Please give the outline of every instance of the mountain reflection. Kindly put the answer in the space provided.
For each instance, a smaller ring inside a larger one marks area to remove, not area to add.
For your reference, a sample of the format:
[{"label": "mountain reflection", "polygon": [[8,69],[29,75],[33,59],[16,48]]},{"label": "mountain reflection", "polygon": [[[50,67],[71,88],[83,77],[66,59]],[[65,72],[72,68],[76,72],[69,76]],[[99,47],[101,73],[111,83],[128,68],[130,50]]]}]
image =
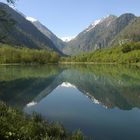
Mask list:
[{"label": "mountain reflection", "polygon": [[55,89],[59,86],[71,87],[76,88],[88,97],[93,103],[100,104],[105,107],[111,109],[116,107],[122,110],[130,110],[135,107],[140,108],[140,70],[135,67],[118,66],[110,65],[88,65],[80,66],[82,65],[74,66],[53,66],[0,66],[0,100],[4,101],[13,106],[16,106],[22,108],[36,104],[49,94]]}]

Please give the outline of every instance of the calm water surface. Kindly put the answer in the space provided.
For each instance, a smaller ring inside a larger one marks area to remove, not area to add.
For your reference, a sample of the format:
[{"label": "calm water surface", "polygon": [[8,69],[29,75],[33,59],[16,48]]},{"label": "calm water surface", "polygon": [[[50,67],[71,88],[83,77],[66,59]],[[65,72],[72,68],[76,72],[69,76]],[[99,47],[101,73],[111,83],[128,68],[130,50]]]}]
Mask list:
[{"label": "calm water surface", "polygon": [[122,66],[104,65],[88,65],[80,66],[82,65],[68,66],[53,66],[0,66],[0,100],[4,101],[11,105],[19,108],[30,114],[33,112],[39,113],[46,118],[51,121],[59,121],[64,125],[67,130],[72,131],[79,128],[83,131],[86,136],[90,137],[95,140],[140,140],[140,69],[135,67]]}]

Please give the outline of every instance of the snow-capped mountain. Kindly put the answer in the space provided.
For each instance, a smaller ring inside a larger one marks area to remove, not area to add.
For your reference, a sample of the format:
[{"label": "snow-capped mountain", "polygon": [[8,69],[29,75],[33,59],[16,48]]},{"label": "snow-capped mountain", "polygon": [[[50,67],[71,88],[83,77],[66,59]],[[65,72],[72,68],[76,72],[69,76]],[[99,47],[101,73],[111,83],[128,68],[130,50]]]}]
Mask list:
[{"label": "snow-capped mountain", "polygon": [[75,36],[70,36],[68,37],[61,37],[61,38],[64,42],[68,42],[75,38]]},{"label": "snow-capped mountain", "polygon": [[95,25],[97,25],[102,21],[100,20],[95,20],[86,30],[86,32],[88,32],[94,28],[97,26]]},{"label": "snow-capped mountain", "polygon": [[38,20],[32,17],[26,17],[26,20],[30,21],[37,29],[52,41],[55,46],[55,47],[61,51],[64,51],[62,50],[65,46],[65,42],[64,42],[60,39],[50,30]]},{"label": "snow-capped mountain", "polygon": [[[97,25],[103,22],[104,22],[104,20],[108,19],[108,18],[113,16],[111,15],[107,15],[107,16],[100,19],[96,20],[91,24],[90,25],[85,31],[86,32],[88,32],[95,28]],[[109,26],[112,21],[113,20],[108,20],[111,22],[108,22],[107,26]]]},{"label": "snow-capped mountain", "polygon": [[[26,20],[26,18],[26,16],[17,10],[15,10],[12,6],[12,8],[9,6],[5,4],[0,2],[0,9],[3,9],[4,13],[6,13],[7,22],[8,21],[12,20],[11,19],[15,22],[16,26],[13,26],[9,28],[8,29],[11,32],[8,32],[8,38],[6,36],[2,41],[14,47],[15,46],[20,46],[28,48],[37,49],[44,49],[50,51],[55,51],[59,53],[60,54],[62,54],[56,47],[52,41],[46,36],[42,33],[30,22]],[[7,30],[7,27],[9,24],[7,26],[7,23],[3,22],[5,23],[0,24],[1,34],[3,34],[5,36],[6,33],[7,35],[7,32],[4,31]],[[31,18],[27,18],[28,19],[32,21],[36,21],[35,19]],[[4,25],[6,24],[6,26]]]},{"label": "snow-capped mountain", "polygon": [[135,15],[134,15],[130,13],[126,13],[118,17],[113,15],[110,15],[99,20],[94,21],[91,25],[76,36],[77,37],[69,42],[68,43],[68,47],[64,48],[65,53],[69,55],[77,54],[83,52],[88,52],[93,51],[97,49],[107,48],[108,47],[112,47],[111,42],[112,44],[113,39],[122,31],[123,31],[125,27],[126,27],[136,18]]}]

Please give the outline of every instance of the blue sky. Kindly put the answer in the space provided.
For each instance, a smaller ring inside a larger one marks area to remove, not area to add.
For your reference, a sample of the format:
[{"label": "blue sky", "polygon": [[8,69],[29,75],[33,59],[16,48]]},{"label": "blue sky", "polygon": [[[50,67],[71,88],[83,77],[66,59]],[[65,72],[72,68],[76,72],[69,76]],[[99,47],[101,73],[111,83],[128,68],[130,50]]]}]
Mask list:
[{"label": "blue sky", "polygon": [[88,26],[95,20],[102,18],[110,14],[116,15],[120,15],[124,13],[133,13],[138,16],[140,15],[140,0],[18,0],[16,3],[16,8],[27,16],[29,16],[33,17],[37,19],[47,27],[54,33],[59,37],[71,36],[75,36],[76,35]]}]

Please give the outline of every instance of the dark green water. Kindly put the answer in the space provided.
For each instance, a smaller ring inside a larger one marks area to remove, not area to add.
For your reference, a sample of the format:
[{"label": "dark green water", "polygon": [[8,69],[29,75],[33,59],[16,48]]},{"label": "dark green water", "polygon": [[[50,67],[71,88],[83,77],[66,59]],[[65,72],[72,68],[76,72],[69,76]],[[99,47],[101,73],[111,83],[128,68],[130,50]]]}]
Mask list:
[{"label": "dark green water", "polygon": [[49,66],[0,66],[0,100],[4,101],[11,105],[19,108],[30,114],[35,111],[41,114],[49,120],[52,121],[58,121],[62,123],[68,131],[73,131],[79,128],[83,131],[85,135],[97,140],[140,140],[140,69],[135,67],[122,66],[104,65],[88,65],[80,66],[82,65],[68,66]]}]

